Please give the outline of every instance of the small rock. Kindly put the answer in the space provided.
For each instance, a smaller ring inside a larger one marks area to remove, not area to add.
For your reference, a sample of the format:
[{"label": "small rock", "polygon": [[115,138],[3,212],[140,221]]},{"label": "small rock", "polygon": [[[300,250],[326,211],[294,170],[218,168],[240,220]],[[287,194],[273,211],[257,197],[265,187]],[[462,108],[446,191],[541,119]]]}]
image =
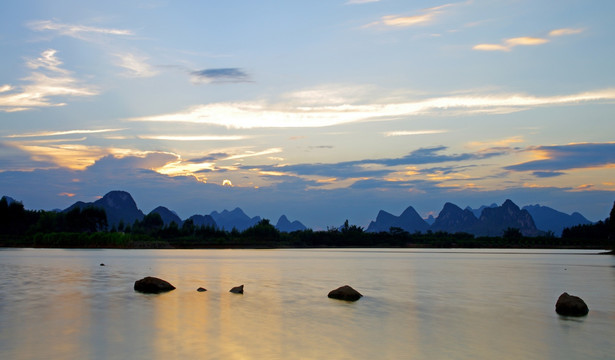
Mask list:
[{"label": "small rock", "polygon": [[103,263],[101,263],[100,266],[105,266],[105,264]]},{"label": "small rock", "polygon": [[135,282],[134,286],[134,290],[139,292],[146,293],[151,293],[156,294],[158,293],[170,291],[175,289],[175,287],[166,281],[155,277],[146,277],[142,279]]},{"label": "small rock", "polygon": [[231,293],[242,294],[244,293],[244,285],[240,285],[240,286],[233,287],[230,291]]},{"label": "small rock", "polygon": [[204,292],[208,290],[202,287],[200,287],[196,290],[199,292]]},{"label": "small rock", "polygon": [[347,285],[345,285],[329,292],[328,297],[334,299],[350,301],[355,301],[359,300],[362,296],[358,291]]},{"label": "small rock", "polygon": [[589,311],[588,307],[584,301],[580,297],[574,296],[565,292],[561,294],[556,303],[556,312],[561,315],[566,316],[583,316],[587,315]]}]

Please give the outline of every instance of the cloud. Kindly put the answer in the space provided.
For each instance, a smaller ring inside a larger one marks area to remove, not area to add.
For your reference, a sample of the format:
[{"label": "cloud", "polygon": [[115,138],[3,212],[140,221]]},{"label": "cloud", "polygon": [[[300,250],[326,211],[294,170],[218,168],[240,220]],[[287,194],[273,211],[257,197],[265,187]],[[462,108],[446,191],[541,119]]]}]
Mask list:
[{"label": "cloud", "polygon": [[26,26],[35,31],[49,31],[57,33],[59,35],[67,36],[83,40],[91,40],[92,35],[102,35],[125,36],[133,36],[134,34],[131,30],[121,29],[105,28],[82,25],[68,24],[61,23],[53,20],[41,20],[29,22]]},{"label": "cloud", "polygon": [[[512,50],[513,47],[520,46],[532,46],[541,45],[549,42],[550,40],[546,38],[524,36],[522,37],[508,38],[503,40],[501,44],[490,44],[488,43],[478,44],[473,47],[474,50],[485,51],[503,51],[507,52]],[[550,31],[548,34],[549,37],[557,37],[567,35],[579,34],[585,30],[583,29],[563,28]]]},{"label": "cloud", "polygon": [[7,138],[20,138],[43,137],[48,137],[68,135],[81,134],[92,134],[112,132],[120,131],[125,129],[99,129],[95,130],[77,130],[55,131],[45,131],[33,133],[18,134],[14,134],[5,136]]},{"label": "cloud", "polygon": [[505,167],[506,170],[519,171],[532,171],[540,177],[548,173],[556,173],[560,171],[577,169],[615,167],[615,143],[582,143],[577,144],[546,146],[539,146],[526,149],[525,151],[532,153],[536,153],[539,159]]},{"label": "cloud", "polygon": [[446,4],[444,5],[428,8],[421,10],[419,14],[410,16],[392,15],[383,16],[380,20],[366,25],[364,27],[382,26],[389,27],[410,27],[429,24],[434,21],[436,17],[442,13],[444,9],[455,4]]},{"label": "cloud", "polygon": [[244,70],[237,68],[215,68],[211,69],[207,69],[196,71],[191,72],[192,80],[195,83],[234,83],[249,82],[251,81],[249,76]]},{"label": "cloud", "polygon": [[535,171],[531,174],[533,175],[540,178],[544,178],[557,177],[565,174],[566,173],[555,171]]},{"label": "cloud", "polygon": [[544,38],[530,37],[516,37],[516,38],[503,39],[503,44],[478,44],[473,47],[474,50],[487,51],[510,51],[513,47],[520,46],[532,46],[541,45],[546,43],[550,40]]},{"label": "cloud", "polygon": [[589,102],[611,101],[615,99],[615,89],[604,89],[574,94],[542,97],[523,94],[476,94],[461,96],[446,96],[406,102],[381,104],[377,103],[359,105],[341,104],[310,106],[298,106],[293,103],[270,104],[265,102],[241,102],[198,105],[181,112],[132,118],[126,119],[130,121],[153,122],[179,122],[205,124],[244,129],[259,128],[307,128],[324,127],[377,119],[423,115],[436,113],[443,114],[450,112],[455,116],[477,112],[498,114],[503,112],[507,113],[545,106],[558,106]]},{"label": "cloud", "polygon": [[148,58],[144,56],[141,56],[130,53],[125,53],[121,54],[114,54],[118,60],[117,65],[127,70],[125,76],[138,78],[151,77],[156,75],[159,73],[153,67],[146,62]]},{"label": "cloud", "polygon": [[23,79],[30,83],[17,89],[10,85],[3,85],[0,94],[0,111],[5,112],[13,112],[29,110],[34,108],[58,106],[63,106],[67,104],[63,102],[52,101],[51,97],[81,97],[98,95],[98,91],[92,87],[84,86],[79,85],[78,80],[72,77],[69,71],[60,67],[62,63],[56,56],[57,51],[53,49],[49,49],[42,52],[40,57],[33,59],[29,59],[26,64],[30,68],[34,70],[29,76]]},{"label": "cloud", "polygon": [[243,140],[247,138],[246,136],[232,135],[227,136],[219,135],[179,135],[175,136],[171,135],[162,135],[156,136],[152,135],[150,136],[139,136],[140,139],[166,140],[169,141],[230,141]]},{"label": "cloud", "polygon": [[416,131],[392,131],[386,132],[385,131],[384,136],[388,137],[401,136],[408,136],[421,135],[436,134],[445,133],[448,131],[446,130],[418,130]]},{"label": "cloud", "polygon": [[579,28],[562,28],[560,29],[556,29],[549,32],[549,36],[555,37],[559,36],[570,35],[579,34],[585,31],[585,29]]}]

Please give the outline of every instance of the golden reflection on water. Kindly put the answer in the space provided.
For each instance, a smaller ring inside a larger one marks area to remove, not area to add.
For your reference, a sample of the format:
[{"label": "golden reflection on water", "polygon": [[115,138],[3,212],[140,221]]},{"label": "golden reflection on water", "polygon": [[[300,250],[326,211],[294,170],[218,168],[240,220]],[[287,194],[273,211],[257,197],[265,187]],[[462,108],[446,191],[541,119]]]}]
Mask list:
[{"label": "golden reflection on water", "polygon": [[[0,255],[0,359],[66,358],[71,359],[393,359],[443,359],[600,358],[609,351],[615,332],[613,317],[615,267],[557,265],[569,261],[592,264],[598,261],[608,264],[611,258],[536,258],[520,256],[362,251],[139,251],[77,252],[72,253],[37,250],[47,257],[17,259]],[[554,313],[554,301],[563,290],[584,294],[591,310],[587,318],[573,320],[563,319]],[[164,278],[178,288],[158,296],[134,292],[132,286],[135,280],[148,275]],[[328,299],[325,295],[332,289],[348,283],[366,296],[354,303]],[[231,294],[229,288],[245,284],[245,295]],[[107,267],[98,267],[98,256],[106,256]],[[196,292],[201,285],[208,292]]]}]

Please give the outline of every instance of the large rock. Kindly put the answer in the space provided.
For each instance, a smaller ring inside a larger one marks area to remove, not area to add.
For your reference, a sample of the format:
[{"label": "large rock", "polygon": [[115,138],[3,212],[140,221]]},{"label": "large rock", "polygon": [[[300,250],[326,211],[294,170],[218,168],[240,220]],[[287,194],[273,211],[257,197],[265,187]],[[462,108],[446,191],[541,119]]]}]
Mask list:
[{"label": "large rock", "polygon": [[242,294],[244,293],[244,285],[240,285],[240,286],[233,287],[230,291],[231,293]]},{"label": "large rock", "polygon": [[580,298],[576,296],[570,295],[565,292],[561,294],[556,303],[556,312],[561,315],[568,316],[584,316],[588,314],[589,309],[585,302]]},{"label": "large rock", "polygon": [[175,287],[166,281],[155,277],[146,277],[134,282],[134,290],[139,292],[146,293],[151,293],[156,294],[170,291],[175,289]]},{"label": "large rock", "polygon": [[328,297],[334,299],[350,301],[355,301],[359,300],[362,296],[358,291],[347,285],[345,285],[329,292]]}]

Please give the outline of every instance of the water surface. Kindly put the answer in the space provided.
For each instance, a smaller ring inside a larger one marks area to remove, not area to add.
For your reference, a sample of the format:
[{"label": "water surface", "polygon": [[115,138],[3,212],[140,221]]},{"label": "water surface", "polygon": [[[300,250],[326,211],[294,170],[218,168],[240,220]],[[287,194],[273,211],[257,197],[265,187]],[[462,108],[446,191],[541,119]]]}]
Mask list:
[{"label": "water surface", "polygon": [[[284,250],[104,250],[2,249],[0,255],[0,359],[421,359],[556,359],[560,358],[611,359],[615,350],[615,257],[596,255],[595,251],[517,250],[408,250],[404,249]],[[564,291],[581,296],[590,306],[589,316],[581,318],[560,317],[553,309],[557,297]],[[156,276],[171,282],[178,289],[161,295],[145,295],[133,291],[134,281],[146,276]],[[327,299],[329,290],[348,284],[366,296],[354,303]],[[230,294],[228,289],[245,284],[245,295]],[[197,287],[207,288],[208,292],[198,293]]]}]

